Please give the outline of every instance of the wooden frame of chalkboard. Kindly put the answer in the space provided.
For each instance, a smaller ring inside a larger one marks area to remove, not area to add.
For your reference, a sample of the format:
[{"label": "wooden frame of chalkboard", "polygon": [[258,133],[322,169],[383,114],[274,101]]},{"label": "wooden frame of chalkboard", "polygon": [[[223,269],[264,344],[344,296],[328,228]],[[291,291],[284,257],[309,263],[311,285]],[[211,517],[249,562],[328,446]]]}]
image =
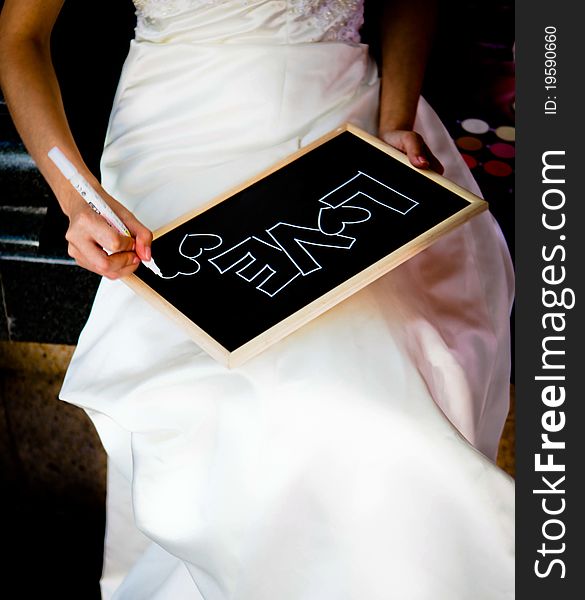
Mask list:
[{"label": "wooden frame of chalkboard", "polygon": [[164,277],[157,276],[142,265],[124,282],[158,309],[180,324],[205,351],[227,367],[235,368],[431,245],[440,237],[488,207],[484,200],[434,172],[415,169],[403,154],[353,125],[345,124],[202,207],[183,216],[155,232],[152,253]]}]

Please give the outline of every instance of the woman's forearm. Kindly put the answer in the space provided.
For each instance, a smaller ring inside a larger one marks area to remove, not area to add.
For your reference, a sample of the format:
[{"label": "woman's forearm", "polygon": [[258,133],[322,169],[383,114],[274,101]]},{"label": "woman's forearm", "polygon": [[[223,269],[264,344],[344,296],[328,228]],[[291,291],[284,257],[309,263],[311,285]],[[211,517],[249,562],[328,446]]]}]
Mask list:
[{"label": "woman's forearm", "polygon": [[434,36],[437,12],[437,0],[386,0],[382,20],[382,52],[380,117],[379,128],[382,133],[393,130],[410,130],[413,126],[425,71],[426,64]]},{"label": "woman's forearm", "polygon": [[0,25],[0,84],[16,127],[29,152],[54,192],[64,212],[69,215],[73,205],[79,204],[80,199],[47,156],[47,152],[54,146],[59,146],[74,163],[80,172],[93,184],[97,183],[95,177],[89,172],[80,155],[70,130],[65,114],[59,87],[50,57],[49,35],[30,35],[22,31],[10,31],[3,13]]}]

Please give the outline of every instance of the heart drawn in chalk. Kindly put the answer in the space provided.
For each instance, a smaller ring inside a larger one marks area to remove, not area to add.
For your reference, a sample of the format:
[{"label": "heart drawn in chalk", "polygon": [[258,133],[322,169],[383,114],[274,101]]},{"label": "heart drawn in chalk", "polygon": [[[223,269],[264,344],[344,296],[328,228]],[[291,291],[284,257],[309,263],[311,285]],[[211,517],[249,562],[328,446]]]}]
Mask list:
[{"label": "heart drawn in chalk", "polygon": [[334,235],[339,234],[344,230],[346,225],[348,225],[365,222],[371,217],[371,212],[364,208],[344,204],[336,207],[328,205],[320,209],[318,220],[318,226],[321,231],[328,235]]},{"label": "heart drawn in chalk", "polygon": [[222,242],[222,238],[220,236],[213,234],[186,234],[179,247],[179,252],[188,259],[195,260],[205,251],[214,249],[220,246]]},{"label": "heart drawn in chalk", "polygon": [[[171,275],[162,274],[164,279],[171,279],[181,275],[192,275],[198,273],[201,267],[200,263],[197,259],[206,251],[212,250],[217,248],[224,242],[220,236],[213,234],[186,234],[179,246],[179,254],[186,259],[177,272],[175,265],[175,273]],[[159,264],[159,267],[164,274],[164,266]]]}]

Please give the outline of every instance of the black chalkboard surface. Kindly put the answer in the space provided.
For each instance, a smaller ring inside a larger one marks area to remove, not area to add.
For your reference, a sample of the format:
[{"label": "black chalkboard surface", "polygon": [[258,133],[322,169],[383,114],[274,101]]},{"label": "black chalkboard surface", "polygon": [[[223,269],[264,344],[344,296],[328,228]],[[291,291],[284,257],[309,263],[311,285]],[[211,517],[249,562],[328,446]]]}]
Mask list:
[{"label": "black chalkboard surface", "polygon": [[451,229],[488,207],[484,201],[435,173],[416,170],[402,154],[354,126],[346,124],[199,211],[185,216],[156,233],[152,251],[163,278],[142,266],[125,281],[135,290],[183,325],[202,348],[229,367],[237,366],[417,253]]}]

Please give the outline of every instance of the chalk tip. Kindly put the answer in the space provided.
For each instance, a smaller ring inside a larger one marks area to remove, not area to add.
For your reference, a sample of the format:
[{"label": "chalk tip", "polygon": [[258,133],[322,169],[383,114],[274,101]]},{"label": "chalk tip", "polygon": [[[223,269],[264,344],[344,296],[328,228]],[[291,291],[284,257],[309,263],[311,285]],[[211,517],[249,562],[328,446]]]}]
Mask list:
[{"label": "chalk tip", "polygon": [[148,268],[154,273],[160,277],[162,277],[162,273],[161,271],[156,264],[154,260],[152,258],[148,261],[143,261],[143,264]]}]

